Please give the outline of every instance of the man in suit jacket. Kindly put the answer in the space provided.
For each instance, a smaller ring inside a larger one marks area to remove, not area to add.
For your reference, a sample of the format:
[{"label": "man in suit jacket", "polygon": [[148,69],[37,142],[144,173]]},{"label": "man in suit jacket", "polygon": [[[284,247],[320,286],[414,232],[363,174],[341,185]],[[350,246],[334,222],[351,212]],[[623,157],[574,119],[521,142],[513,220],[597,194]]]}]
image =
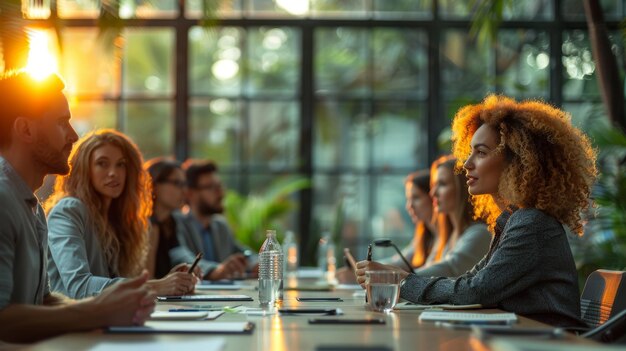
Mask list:
[{"label": "man in suit jacket", "polygon": [[187,198],[189,206],[189,213],[176,215],[177,226],[181,231],[177,234],[182,246],[193,252],[203,252],[204,257],[200,264],[206,279],[213,280],[238,278],[244,276],[249,265],[248,260],[243,254],[244,249],[236,240],[227,222],[222,214],[224,210],[222,202],[224,197],[224,188],[217,173],[218,169],[216,164],[212,161],[192,162],[187,161],[184,166],[186,173],[188,187]]}]

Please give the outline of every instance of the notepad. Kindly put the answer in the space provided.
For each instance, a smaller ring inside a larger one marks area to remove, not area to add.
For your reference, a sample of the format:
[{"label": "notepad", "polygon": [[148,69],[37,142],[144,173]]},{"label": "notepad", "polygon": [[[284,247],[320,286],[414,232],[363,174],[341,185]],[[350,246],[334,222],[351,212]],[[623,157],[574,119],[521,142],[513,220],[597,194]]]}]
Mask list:
[{"label": "notepad", "polygon": [[231,301],[253,301],[252,297],[245,295],[184,295],[182,296],[158,296],[156,300],[161,302],[165,301],[169,302],[176,301]]},{"label": "notepad", "polygon": [[230,284],[226,285],[215,284],[207,285],[202,284],[198,284],[195,286],[195,290],[240,290],[242,287],[239,285],[234,285]]},{"label": "notepad", "polygon": [[122,326],[110,327],[106,330],[111,333],[195,333],[218,334],[250,334],[254,328],[254,323],[248,322],[221,322],[199,321],[148,321],[142,326]]},{"label": "notepad", "polygon": [[511,324],[517,321],[517,316],[513,313],[496,313],[494,314],[478,313],[448,312],[446,311],[425,311],[420,314],[419,321],[431,321],[435,322],[438,321],[442,322],[475,324]]},{"label": "notepad", "polygon": [[453,310],[457,310],[478,309],[483,308],[481,304],[454,305],[452,304],[438,304],[428,305],[418,304],[410,302],[402,302],[397,304],[394,308],[396,310],[426,310],[430,309]]},{"label": "notepad", "polygon": [[150,319],[153,320],[196,320],[200,319],[209,320],[214,320],[220,316],[225,312],[221,311],[174,311],[176,312],[168,311],[156,311],[151,314]]}]

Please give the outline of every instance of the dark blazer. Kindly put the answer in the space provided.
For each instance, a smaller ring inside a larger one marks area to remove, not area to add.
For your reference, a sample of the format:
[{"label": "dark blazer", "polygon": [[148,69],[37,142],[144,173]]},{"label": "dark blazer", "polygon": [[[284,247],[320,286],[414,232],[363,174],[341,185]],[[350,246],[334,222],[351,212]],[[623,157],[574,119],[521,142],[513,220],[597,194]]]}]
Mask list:
[{"label": "dark blazer", "polygon": [[472,270],[457,278],[408,276],[401,289],[401,297],[412,302],[427,304],[447,303],[458,304],[481,304],[486,307],[493,307],[512,312],[555,326],[585,326],[580,317],[580,300],[576,269],[564,228],[556,219],[537,209],[525,208],[516,210],[512,214],[505,212],[498,218],[494,238],[488,253]]},{"label": "dark blazer", "polygon": [[[185,215],[176,211],[173,215],[176,225],[177,238],[180,244],[180,246],[169,251],[172,264],[193,262],[195,257],[198,252],[202,252],[204,248],[202,238],[195,219],[191,213]],[[213,242],[216,261],[209,261],[205,259],[200,260],[199,266],[206,276],[208,274],[230,255],[243,252],[244,248],[236,240],[224,217],[220,215],[214,215],[211,220],[211,233]]]}]

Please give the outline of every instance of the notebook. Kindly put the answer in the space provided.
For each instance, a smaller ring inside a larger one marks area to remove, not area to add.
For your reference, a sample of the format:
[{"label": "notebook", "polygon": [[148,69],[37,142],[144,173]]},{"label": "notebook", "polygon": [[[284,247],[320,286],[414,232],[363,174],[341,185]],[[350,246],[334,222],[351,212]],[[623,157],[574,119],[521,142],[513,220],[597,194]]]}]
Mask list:
[{"label": "notebook", "polygon": [[252,297],[245,295],[185,295],[181,296],[158,296],[156,301],[162,302],[166,301],[168,302],[179,301],[177,302],[194,301],[253,301]]},{"label": "notebook", "polygon": [[225,322],[203,321],[153,321],[149,320],[142,326],[117,326],[108,328],[106,332],[113,333],[138,333],[142,334],[165,333],[193,333],[216,334],[250,334],[254,328],[254,323],[248,322]]},{"label": "notebook", "polygon": [[477,324],[511,324],[517,322],[517,316],[513,313],[497,313],[493,314],[481,313],[453,312],[447,311],[425,311],[420,314],[419,321],[446,322],[454,323]]},{"label": "notebook", "polygon": [[430,309],[453,310],[457,310],[478,309],[483,308],[481,304],[456,305],[450,304],[440,304],[428,305],[418,304],[410,302],[402,302],[397,304],[394,308],[396,310],[426,310]]},{"label": "notebook", "polygon": [[208,320],[212,320],[217,318],[223,314],[223,311],[178,311],[174,312],[170,311],[156,311],[151,314],[150,319],[153,320],[201,320],[199,319]]}]

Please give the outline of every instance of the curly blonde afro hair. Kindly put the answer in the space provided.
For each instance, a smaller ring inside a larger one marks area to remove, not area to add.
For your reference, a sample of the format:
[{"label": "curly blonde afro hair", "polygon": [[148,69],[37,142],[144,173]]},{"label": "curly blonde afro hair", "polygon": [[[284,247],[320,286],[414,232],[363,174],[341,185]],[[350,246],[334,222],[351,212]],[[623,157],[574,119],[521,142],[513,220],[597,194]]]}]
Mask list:
[{"label": "curly blonde afro hair", "polygon": [[[457,158],[459,167],[464,163],[471,151],[471,139],[478,128],[484,124],[491,126],[499,135],[498,151],[504,153],[506,165],[501,177],[497,196],[508,205],[524,208],[537,208],[552,216],[578,234],[582,234],[582,211],[588,206],[591,189],[597,175],[596,162],[596,152],[592,147],[588,138],[578,129],[572,126],[569,114],[543,102],[530,100],[519,102],[505,96],[491,95],[486,97],[481,104],[465,106],[459,110],[454,118],[452,126],[453,136],[453,153]],[[486,219],[492,228],[500,211],[495,204],[493,195],[479,195],[472,198],[475,205],[475,215]]]}]

